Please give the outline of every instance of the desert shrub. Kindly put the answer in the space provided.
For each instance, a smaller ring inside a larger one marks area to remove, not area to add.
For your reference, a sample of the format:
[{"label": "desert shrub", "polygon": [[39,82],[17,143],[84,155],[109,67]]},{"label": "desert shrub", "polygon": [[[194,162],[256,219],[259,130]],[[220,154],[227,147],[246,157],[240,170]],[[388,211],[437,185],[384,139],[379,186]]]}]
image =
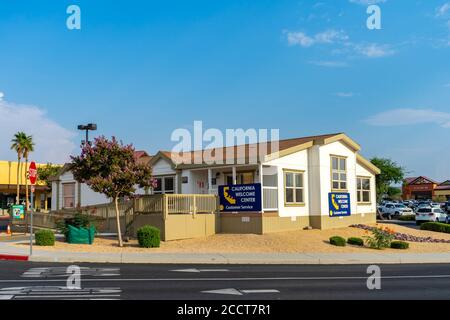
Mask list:
[{"label": "desert shrub", "polygon": [[375,249],[379,249],[389,248],[393,239],[394,239],[395,232],[391,229],[387,227],[385,228],[374,228],[371,230],[372,234],[372,236],[368,236],[364,237],[369,247]]},{"label": "desert shrub", "polygon": [[350,237],[352,238],[348,238],[347,243],[351,245],[362,246],[364,246],[364,240],[360,238],[354,237]]},{"label": "desert shrub", "polygon": [[338,236],[334,236],[329,239],[331,245],[344,247],[345,245],[346,247],[346,240],[342,237]]},{"label": "desert shrub", "polygon": [[42,229],[35,232],[35,242],[37,246],[54,246],[55,242],[55,236],[53,232],[54,231]]},{"label": "desert shrub", "polygon": [[398,220],[403,221],[415,221],[415,215],[406,215],[404,216],[400,216],[398,219]]},{"label": "desert shrub", "polygon": [[158,228],[148,225],[142,227],[137,230],[137,234],[138,242],[140,247],[148,248],[159,247],[160,245],[160,231]]},{"label": "desert shrub", "polygon": [[391,243],[391,248],[394,249],[401,249],[405,250],[409,248],[409,243],[402,241],[394,241],[392,242]]},{"label": "desert shrub", "polygon": [[450,233],[450,224],[441,223],[437,222],[429,222],[421,224],[421,230],[425,230],[439,232],[446,233]]}]

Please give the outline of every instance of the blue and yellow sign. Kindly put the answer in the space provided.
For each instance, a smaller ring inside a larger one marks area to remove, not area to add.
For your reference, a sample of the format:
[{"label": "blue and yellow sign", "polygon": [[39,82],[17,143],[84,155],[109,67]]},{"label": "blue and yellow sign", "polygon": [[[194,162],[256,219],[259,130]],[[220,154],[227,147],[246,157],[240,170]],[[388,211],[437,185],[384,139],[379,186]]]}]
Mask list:
[{"label": "blue and yellow sign", "polygon": [[261,190],[261,184],[242,184],[240,185],[233,185],[219,186],[220,210],[224,212],[258,212],[262,211]]},{"label": "blue and yellow sign", "polygon": [[350,216],[351,215],[351,211],[350,194],[348,193],[329,193],[329,216],[332,217]]}]

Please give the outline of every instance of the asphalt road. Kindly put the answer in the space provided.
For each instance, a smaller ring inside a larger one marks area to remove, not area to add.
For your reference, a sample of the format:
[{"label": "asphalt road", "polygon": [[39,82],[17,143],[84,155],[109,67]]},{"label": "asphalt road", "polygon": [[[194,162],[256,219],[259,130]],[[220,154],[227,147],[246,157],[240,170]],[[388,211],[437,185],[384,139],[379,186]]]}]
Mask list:
[{"label": "asphalt road", "polygon": [[67,287],[68,276],[67,271],[68,264],[41,263],[0,261],[0,299],[7,300],[70,299],[85,300],[123,299],[140,300],[289,300],[305,299],[309,300],[326,299],[340,300],[349,299],[404,299],[437,300],[450,299],[450,265],[446,264],[431,265],[427,264],[415,265],[381,265],[381,290],[369,290],[367,286],[367,266],[354,265],[189,265],[81,264],[81,282],[77,286],[76,277],[69,284],[72,288]]}]

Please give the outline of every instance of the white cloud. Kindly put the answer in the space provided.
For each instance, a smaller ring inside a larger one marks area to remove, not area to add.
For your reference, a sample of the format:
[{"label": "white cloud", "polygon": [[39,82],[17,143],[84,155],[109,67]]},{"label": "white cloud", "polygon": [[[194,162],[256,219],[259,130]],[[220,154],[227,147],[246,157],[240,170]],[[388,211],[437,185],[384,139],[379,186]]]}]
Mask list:
[{"label": "white cloud", "polygon": [[0,101],[2,101],[4,96],[4,93],[2,92],[0,92]]},{"label": "white cloud", "polygon": [[[334,54],[346,54],[351,57],[355,55],[362,56],[369,58],[378,58],[390,56],[397,52],[389,44],[365,43],[357,43],[351,42],[349,37],[343,30],[337,30],[331,29],[326,31],[318,33],[314,35],[309,35],[304,32],[283,31],[286,35],[287,41],[290,46],[300,46],[304,48],[308,48],[317,45],[335,45],[330,52]],[[322,66],[335,67],[339,65],[329,65],[322,64]]]},{"label": "white cloud", "polygon": [[395,109],[379,113],[365,120],[369,124],[375,126],[402,126],[406,125],[427,124],[435,124],[444,128],[450,128],[450,113],[435,111],[431,109],[414,109],[407,108],[403,109]]},{"label": "white cloud", "polygon": [[355,51],[360,54],[369,58],[378,58],[390,56],[396,53],[397,52],[388,45],[382,45],[374,43],[369,43],[371,44],[358,44],[354,46]]},{"label": "white cloud", "polygon": [[368,6],[373,4],[384,3],[388,0],[349,0],[350,3],[353,3]]},{"label": "white cloud", "polygon": [[351,92],[339,92],[335,94],[337,96],[343,98],[349,98],[355,96],[355,93]]},{"label": "white cloud", "polygon": [[315,65],[324,67],[337,68],[347,67],[348,65],[348,63],[347,62],[339,61],[311,61],[308,63]]},{"label": "white cloud", "polygon": [[43,163],[49,162],[61,164],[69,160],[69,156],[74,150],[76,146],[72,140],[77,134],[64,128],[54,121],[50,119],[44,110],[36,106],[20,105],[8,102],[0,98],[0,126],[2,133],[0,136],[0,143],[3,147],[0,150],[0,159],[14,160],[16,156],[12,150],[10,150],[11,140],[14,134],[19,131],[23,131],[32,136],[35,143],[35,151],[31,155],[31,159]]},{"label": "white cloud", "polygon": [[450,12],[450,2],[448,2],[437,8],[436,9],[436,16],[439,17],[445,16],[446,14]]},{"label": "white cloud", "polygon": [[343,31],[339,31],[331,29],[323,32],[318,33],[314,35],[309,36],[303,32],[295,32],[287,31],[287,40],[289,45],[299,45],[303,47],[310,47],[316,44],[331,44],[337,41],[343,41],[348,39],[348,37]]}]

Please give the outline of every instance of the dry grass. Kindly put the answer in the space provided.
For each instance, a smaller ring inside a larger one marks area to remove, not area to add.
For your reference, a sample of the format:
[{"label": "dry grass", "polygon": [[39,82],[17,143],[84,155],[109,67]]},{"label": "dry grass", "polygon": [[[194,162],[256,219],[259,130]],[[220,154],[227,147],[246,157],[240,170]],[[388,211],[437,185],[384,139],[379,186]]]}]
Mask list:
[{"label": "dry grass", "polygon": [[[131,253],[147,252],[164,253],[288,253],[374,253],[374,249],[351,246],[343,247],[332,246],[327,242],[331,236],[338,235],[345,238],[352,237],[362,237],[367,235],[366,231],[360,229],[348,227],[330,230],[303,230],[262,235],[245,234],[219,234],[202,238],[162,242],[160,248],[146,249],[138,247],[136,240],[132,240],[122,248],[118,248],[116,239],[106,238],[96,238],[94,245],[75,245],[58,241],[54,247],[36,248],[36,250],[45,250],[50,251],[57,250],[81,252],[116,253],[126,252]],[[410,250],[400,252],[416,253],[450,252],[450,244],[444,243],[410,243]],[[402,226],[378,224],[378,226],[388,226],[398,232],[419,236],[450,240],[450,234],[448,234],[417,230]],[[387,249],[382,252],[390,253],[399,252],[399,250]]]}]

